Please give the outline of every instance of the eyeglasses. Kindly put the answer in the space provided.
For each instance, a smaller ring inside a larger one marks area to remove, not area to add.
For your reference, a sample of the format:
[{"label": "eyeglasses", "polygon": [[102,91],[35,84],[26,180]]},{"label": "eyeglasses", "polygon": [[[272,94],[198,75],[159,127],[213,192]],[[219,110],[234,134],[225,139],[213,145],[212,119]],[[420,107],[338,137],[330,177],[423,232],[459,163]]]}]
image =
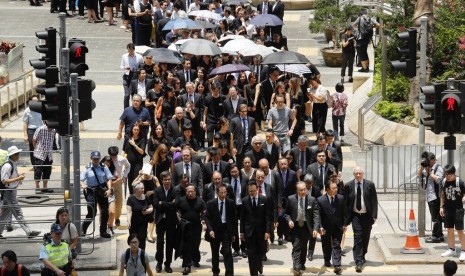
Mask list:
[{"label": "eyeglasses", "polygon": [[263,143],[259,142],[253,143],[255,146],[261,145]]}]

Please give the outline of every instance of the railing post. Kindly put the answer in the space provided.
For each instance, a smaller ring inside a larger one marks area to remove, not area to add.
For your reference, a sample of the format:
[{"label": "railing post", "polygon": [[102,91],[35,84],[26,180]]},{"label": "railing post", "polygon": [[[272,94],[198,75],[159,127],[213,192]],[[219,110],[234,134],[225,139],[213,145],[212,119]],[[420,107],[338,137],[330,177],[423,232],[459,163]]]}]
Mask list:
[{"label": "railing post", "polygon": [[18,92],[19,88],[17,80],[15,83],[15,90],[16,106],[16,116],[19,116],[19,94]]},{"label": "railing post", "polygon": [[8,84],[7,89],[7,97],[8,113],[8,120],[11,121],[11,110],[10,95],[10,87]]},{"label": "railing post", "polygon": [[27,86],[26,77],[27,76],[23,76],[23,88],[24,104],[26,108],[27,99],[29,98],[29,97],[26,86]]}]

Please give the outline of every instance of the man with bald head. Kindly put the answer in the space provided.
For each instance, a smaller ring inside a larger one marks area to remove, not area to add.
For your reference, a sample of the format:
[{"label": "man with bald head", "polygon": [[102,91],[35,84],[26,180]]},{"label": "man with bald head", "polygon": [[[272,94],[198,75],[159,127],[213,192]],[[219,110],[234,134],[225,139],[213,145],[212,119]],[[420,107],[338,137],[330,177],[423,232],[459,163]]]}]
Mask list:
[{"label": "man with bald head", "polygon": [[182,130],[182,126],[189,122],[190,125],[191,121],[188,119],[184,118],[183,108],[179,106],[175,108],[175,115],[173,119],[168,120],[166,127],[166,137],[171,144],[174,144],[174,142],[177,138],[182,136],[183,131]]},{"label": "man with bald head", "polygon": [[375,222],[377,218],[378,208],[378,203],[376,189],[374,182],[364,179],[364,173],[362,167],[356,166],[353,171],[354,179],[348,182],[346,186],[348,198],[346,200],[348,208],[348,219],[345,225],[352,223],[352,226],[354,234],[354,239],[353,254],[357,272],[362,272],[363,265],[366,261],[365,257],[369,243],[372,226]]}]

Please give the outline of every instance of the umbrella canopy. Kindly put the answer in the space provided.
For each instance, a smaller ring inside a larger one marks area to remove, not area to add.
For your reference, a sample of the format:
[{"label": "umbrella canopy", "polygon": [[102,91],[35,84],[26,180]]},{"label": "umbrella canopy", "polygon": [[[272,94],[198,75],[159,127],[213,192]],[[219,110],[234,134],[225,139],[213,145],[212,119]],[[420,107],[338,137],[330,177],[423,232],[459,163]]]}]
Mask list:
[{"label": "umbrella canopy", "polygon": [[306,64],[311,62],[303,55],[299,53],[292,51],[282,51],[280,52],[276,52],[269,55],[262,61],[262,64]]},{"label": "umbrella canopy", "polygon": [[247,49],[247,48],[256,47],[257,43],[256,45],[252,40],[246,39],[234,39],[236,40],[231,40],[226,43],[223,48],[226,50],[236,52],[240,52]]},{"label": "umbrella canopy", "polygon": [[200,27],[198,28],[205,29],[211,29],[216,28],[216,25],[207,21],[201,20],[195,20],[195,23]]},{"label": "umbrella canopy", "polygon": [[192,11],[188,13],[188,16],[193,16],[202,18],[207,19],[211,19],[217,21],[221,20],[222,18],[222,16],[221,15],[211,11],[207,10],[198,10],[196,11]]},{"label": "umbrella canopy", "polygon": [[194,39],[184,42],[180,49],[181,52],[196,55],[205,55],[210,56],[219,55],[222,53],[218,46],[216,46],[213,42],[203,39]]},{"label": "umbrella canopy", "polygon": [[141,46],[135,46],[135,52],[142,55],[148,50],[153,48],[143,45]]},{"label": "umbrella canopy", "polygon": [[244,4],[249,2],[246,0],[227,0],[225,4],[226,5],[230,6],[233,5],[239,5]]},{"label": "umbrella canopy", "polygon": [[280,50],[274,47],[267,47],[263,45],[257,44],[253,47],[249,47],[240,51],[240,54],[243,56],[250,56],[261,55],[263,58],[277,51],[281,51]]},{"label": "umbrella canopy", "polygon": [[233,56],[237,56],[238,54],[237,52],[229,51],[224,49],[224,47],[219,47],[222,53],[225,54],[231,55]]},{"label": "umbrella canopy", "polygon": [[214,75],[230,73],[234,73],[246,71],[250,71],[251,70],[248,66],[241,64],[227,64],[213,69],[210,74],[210,75]]},{"label": "umbrella canopy", "polygon": [[254,17],[253,18],[250,22],[250,24],[252,24],[257,27],[272,26],[279,26],[284,25],[283,21],[278,17],[276,15],[270,14],[261,14]]},{"label": "umbrella canopy", "polygon": [[162,30],[182,29],[198,29],[200,28],[198,24],[195,21],[188,18],[176,18],[178,19],[171,20],[166,24]]},{"label": "umbrella canopy", "polygon": [[307,73],[311,73],[311,71],[306,65],[302,64],[278,64],[276,65],[279,70],[283,72],[294,73],[292,74],[302,75]]},{"label": "umbrella canopy", "polygon": [[151,48],[144,53],[144,56],[152,56],[153,58],[153,62],[158,63],[178,64],[182,64],[180,60],[175,54],[172,50],[164,48]]},{"label": "umbrella canopy", "polygon": [[245,37],[241,35],[226,35],[228,36],[221,37],[217,42],[222,45],[223,45],[231,40],[240,39],[245,39]]}]

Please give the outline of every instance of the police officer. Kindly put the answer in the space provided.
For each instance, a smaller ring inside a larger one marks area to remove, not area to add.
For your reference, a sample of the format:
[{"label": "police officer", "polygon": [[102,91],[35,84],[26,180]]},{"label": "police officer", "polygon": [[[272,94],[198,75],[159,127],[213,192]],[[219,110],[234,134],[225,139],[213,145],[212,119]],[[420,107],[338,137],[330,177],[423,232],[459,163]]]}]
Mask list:
[{"label": "police officer", "polygon": [[84,235],[85,235],[89,226],[96,215],[98,204],[100,211],[100,236],[103,238],[111,238],[111,235],[107,231],[107,224],[109,216],[109,209],[108,198],[112,192],[112,182],[113,176],[107,167],[100,163],[101,155],[99,151],[93,151],[91,154],[91,162],[81,174],[80,178],[81,182],[81,187],[84,191],[85,198],[88,203],[87,206],[88,214],[87,212],[86,220],[83,224],[82,230]]},{"label": "police officer", "polygon": [[69,246],[66,242],[61,240],[62,234],[62,229],[59,224],[53,223],[51,229],[51,241],[48,243],[44,243],[41,248],[39,259],[43,262],[44,266],[42,269],[41,274],[43,276],[55,275],[60,276],[71,275],[72,264]]}]

